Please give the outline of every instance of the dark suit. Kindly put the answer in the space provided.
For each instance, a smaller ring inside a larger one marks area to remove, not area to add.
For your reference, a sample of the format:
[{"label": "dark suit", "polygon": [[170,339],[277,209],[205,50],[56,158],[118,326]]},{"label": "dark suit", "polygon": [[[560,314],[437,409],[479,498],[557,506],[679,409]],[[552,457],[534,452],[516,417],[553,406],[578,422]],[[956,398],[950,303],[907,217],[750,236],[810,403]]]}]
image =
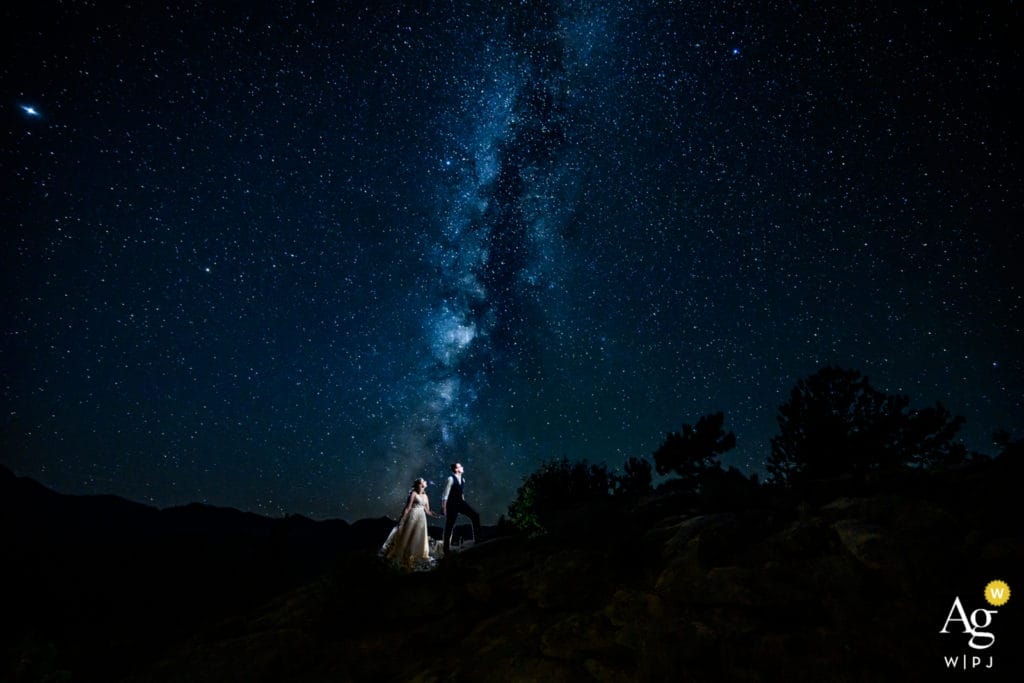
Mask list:
[{"label": "dark suit", "polygon": [[469,518],[473,527],[474,540],[479,539],[480,521],[478,513],[465,501],[464,490],[465,480],[461,481],[453,473],[449,478],[451,482],[449,493],[445,505],[445,512],[446,518],[444,531],[443,544],[445,554],[449,551],[452,535],[458,514],[462,514]]}]

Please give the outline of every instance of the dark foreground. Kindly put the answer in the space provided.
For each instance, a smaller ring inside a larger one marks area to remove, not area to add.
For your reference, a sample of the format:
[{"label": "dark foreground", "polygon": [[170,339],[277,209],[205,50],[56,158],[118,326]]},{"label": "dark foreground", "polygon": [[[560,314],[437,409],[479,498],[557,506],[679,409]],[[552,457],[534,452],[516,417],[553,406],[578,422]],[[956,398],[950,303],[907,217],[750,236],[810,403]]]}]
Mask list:
[{"label": "dark foreground", "polygon": [[[759,492],[709,501],[667,491],[568,510],[544,536],[496,536],[448,559],[432,572],[404,575],[382,565],[373,551],[391,524],[386,519],[347,524],[261,518],[199,507],[170,513],[105,498],[101,525],[84,510],[97,501],[57,496],[4,473],[3,531],[9,554],[3,581],[12,609],[5,611],[0,681],[489,681],[800,681],[1003,680],[1020,671],[1024,544],[1016,513],[1023,463],[1006,457],[943,473],[916,473],[866,485],[831,481],[797,496]],[[996,643],[986,650],[971,650],[963,621],[954,621],[941,633],[957,596],[969,616],[981,607],[994,611],[988,628]],[[993,579],[1004,579],[1018,594],[998,609],[985,603],[982,589]],[[947,657],[980,656],[977,670],[946,671]]]}]

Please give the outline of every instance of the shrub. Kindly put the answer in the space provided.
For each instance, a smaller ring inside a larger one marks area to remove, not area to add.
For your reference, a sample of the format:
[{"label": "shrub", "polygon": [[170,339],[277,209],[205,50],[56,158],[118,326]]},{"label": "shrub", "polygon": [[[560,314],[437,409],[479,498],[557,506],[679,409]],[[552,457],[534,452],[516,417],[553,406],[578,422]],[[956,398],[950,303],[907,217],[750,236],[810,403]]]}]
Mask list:
[{"label": "shrub", "polygon": [[557,512],[583,501],[609,497],[613,491],[614,479],[605,466],[591,465],[585,461],[571,462],[565,457],[547,462],[527,477],[519,488],[508,512],[509,521],[518,529],[526,531],[541,530],[547,528]]},{"label": "shrub", "polygon": [[637,495],[645,493],[651,490],[652,478],[652,467],[649,461],[644,458],[631,457],[625,463],[623,469],[623,475],[613,476],[614,490],[616,495]]},{"label": "shrub", "polygon": [[909,398],[901,395],[889,395],[875,389],[859,372],[829,366],[798,382],[787,402],[780,407],[777,419],[781,432],[771,440],[771,453],[766,464],[769,475],[774,482],[788,484],[806,480],[865,474],[870,471],[962,461],[966,456],[966,448],[954,438],[963,421],[962,417],[953,417],[941,404],[918,410],[909,409]]},{"label": "shrub", "polygon": [[726,433],[723,428],[724,416],[722,412],[701,416],[695,426],[684,424],[681,432],[668,433],[665,440],[653,455],[657,472],[662,475],[673,472],[696,489],[700,477],[709,470],[721,468],[717,456],[733,448],[736,442],[735,435],[731,432]]}]

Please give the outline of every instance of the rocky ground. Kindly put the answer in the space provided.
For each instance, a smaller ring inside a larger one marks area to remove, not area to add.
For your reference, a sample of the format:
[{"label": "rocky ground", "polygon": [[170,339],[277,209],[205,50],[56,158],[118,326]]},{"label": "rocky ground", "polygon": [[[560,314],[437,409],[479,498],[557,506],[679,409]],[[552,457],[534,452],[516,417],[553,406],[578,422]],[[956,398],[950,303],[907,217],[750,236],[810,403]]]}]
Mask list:
[{"label": "rocky ground", "polygon": [[[965,634],[939,634],[957,595],[972,609],[981,607],[984,584],[996,578],[1024,586],[1024,541],[1013,511],[1021,482],[1021,463],[1005,458],[943,473],[918,473],[861,485],[833,481],[798,495],[754,495],[741,504],[695,507],[692,497],[670,491],[567,510],[546,535],[498,537],[448,558],[432,573],[403,574],[383,566],[372,551],[348,553],[328,575],[274,600],[250,615],[227,619],[163,653],[160,661],[128,681],[488,681],[829,681],[934,680],[944,674],[943,656],[968,651]],[[977,673],[989,680],[1017,670],[1021,630],[1020,599],[1001,607],[990,630],[997,634],[994,672],[957,672],[958,681]]]}]

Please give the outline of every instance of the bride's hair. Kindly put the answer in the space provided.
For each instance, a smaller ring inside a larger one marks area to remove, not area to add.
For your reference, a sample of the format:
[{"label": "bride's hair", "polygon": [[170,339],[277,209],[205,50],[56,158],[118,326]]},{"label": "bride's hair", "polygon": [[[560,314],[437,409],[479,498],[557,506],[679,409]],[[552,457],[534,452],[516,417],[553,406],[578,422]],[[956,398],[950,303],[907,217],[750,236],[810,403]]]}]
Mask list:
[{"label": "bride's hair", "polygon": [[422,478],[417,478],[412,484],[411,491],[415,492],[419,492],[419,483],[423,481],[424,487],[427,483],[426,480]]}]

